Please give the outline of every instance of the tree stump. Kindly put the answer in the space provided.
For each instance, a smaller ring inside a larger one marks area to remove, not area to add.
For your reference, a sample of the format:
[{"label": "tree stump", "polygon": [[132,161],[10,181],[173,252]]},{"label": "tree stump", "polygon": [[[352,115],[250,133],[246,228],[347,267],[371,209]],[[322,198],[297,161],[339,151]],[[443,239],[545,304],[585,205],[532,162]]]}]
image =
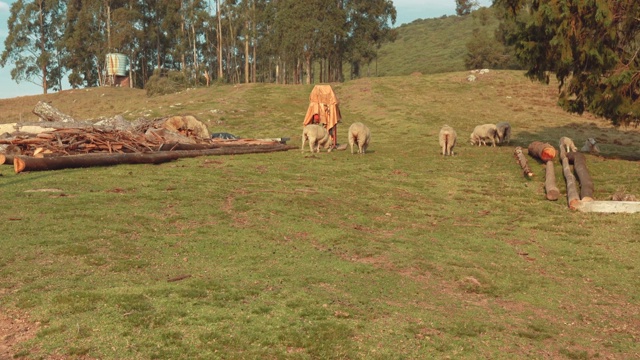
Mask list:
[{"label": "tree stump", "polygon": [[538,141],[534,141],[529,145],[528,150],[528,154],[531,156],[541,160],[546,163],[548,161],[553,160],[556,156],[556,149],[551,145],[547,143],[543,143]]}]

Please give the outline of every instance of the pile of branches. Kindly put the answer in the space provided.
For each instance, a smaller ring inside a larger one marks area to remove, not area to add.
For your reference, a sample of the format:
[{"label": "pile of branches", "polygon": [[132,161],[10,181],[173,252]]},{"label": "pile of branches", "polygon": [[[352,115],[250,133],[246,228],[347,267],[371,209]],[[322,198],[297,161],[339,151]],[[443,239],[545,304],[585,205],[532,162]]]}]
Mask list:
[{"label": "pile of branches", "polygon": [[92,153],[136,153],[156,151],[163,143],[161,138],[149,139],[141,133],[117,130],[105,130],[93,128],[68,128],[66,129],[58,129],[33,135],[26,134],[0,140],[0,144],[7,145],[5,153],[11,155],[21,155],[37,157],[64,155],[72,155]]},{"label": "pile of branches", "polygon": [[105,119],[95,123],[76,121],[47,104],[40,102],[33,111],[44,121],[36,123],[4,124],[4,129],[12,131],[0,135],[0,164],[13,164],[16,172],[35,170],[49,170],[78,167],[101,166],[120,164],[159,163],[174,160],[180,158],[207,155],[223,155],[267,152],[289,150],[293,148],[273,139],[236,139],[232,140],[212,139],[205,125],[192,116],[178,116],[149,120],[141,119],[130,123],[121,118]]}]

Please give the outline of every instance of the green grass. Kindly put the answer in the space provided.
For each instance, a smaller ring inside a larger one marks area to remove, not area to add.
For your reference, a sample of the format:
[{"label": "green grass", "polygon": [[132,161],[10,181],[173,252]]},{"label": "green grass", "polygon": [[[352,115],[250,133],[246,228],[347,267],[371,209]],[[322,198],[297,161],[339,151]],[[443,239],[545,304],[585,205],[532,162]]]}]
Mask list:
[{"label": "green grass", "polygon": [[[588,214],[569,211],[565,197],[553,203],[544,199],[543,167],[529,157],[535,176],[525,180],[513,156],[513,148],[538,140],[555,144],[562,135],[582,143],[587,136],[599,138],[603,157],[586,156],[599,201],[618,191],[640,194],[637,178],[640,139],[635,129],[615,129],[601,119],[568,115],[554,105],[555,89],[527,81],[522,72],[492,71],[469,84],[462,72],[413,77],[387,77],[334,84],[344,118],[337,136],[345,144],[348,125],[361,120],[373,131],[369,154],[361,156],[342,151],[312,155],[295,150],[277,153],[191,158],[158,165],[129,165],[15,174],[10,166],[0,167],[0,199],[5,206],[0,227],[0,313],[19,314],[37,327],[37,336],[17,346],[16,353],[24,358],[177,359],[317,359],[516,358],[625,359],[638,357],[640,271],[637,264],[640,227],[637,214]],[[102,101],[116,103],[130,120],[147,111],[160,115],[194,114],[214,131],[224,131],[247,137],[292,137],[291,144],[300,146],[300,131],[311,86],[254,85],[220,86],[149,99],[139,90],[102,88],[2,101],[5,123],[43,99],[80,118],[114,115]],[[466,139],[475,125],[506,120],[513,124],[513,144],[497,148],[471,147]],[[441,157],[436,134],[445,122],[457,130],[459,138],[455,157]],[[555,166],[559,187],[564,191],[561,169]],[[74,105],[91,98],[91,107]],[[54,187],[58,192],[30,192]]]}]

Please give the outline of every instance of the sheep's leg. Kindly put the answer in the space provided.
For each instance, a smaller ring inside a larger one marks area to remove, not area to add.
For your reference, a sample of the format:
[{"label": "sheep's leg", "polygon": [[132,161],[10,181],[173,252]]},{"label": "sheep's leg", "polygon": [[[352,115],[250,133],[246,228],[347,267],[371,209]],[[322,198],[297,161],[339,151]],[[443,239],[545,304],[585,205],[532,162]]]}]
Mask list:
[{"label": "sheep's leg", "polygon": [[302,142],[301,151],[304,152],[305,141],[306,139],[305,135],[303,133],[302,138]]},{"label": "sheep's leg", "polygon": [[316,141],[316,139],[311,137],[307,140],[309,141],[309,145],[311,153],[314,153],[315,152],[314,145]]}]

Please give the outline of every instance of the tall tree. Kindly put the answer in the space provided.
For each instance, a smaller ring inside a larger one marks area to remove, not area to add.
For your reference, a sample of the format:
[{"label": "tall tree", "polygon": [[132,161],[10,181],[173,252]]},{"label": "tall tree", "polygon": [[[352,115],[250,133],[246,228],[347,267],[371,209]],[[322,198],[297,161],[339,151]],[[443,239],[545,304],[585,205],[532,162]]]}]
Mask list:
[{"label": "tall tree", "polygon": [[350,36],[347,48],[349,51],[349,56],[352,66],[351,76],[356,77],[360,76],[360,68],[361,64],[369,65],[373,60],[377,58],[377,51],[384,42],[394,41],[397,36],[397,32],[390,27],[395,23],[397,12],[392,2],[387,0],[352,0],[348,2],[348,23]]},{"label": "tall tree", "polygon": [[557,1],[531,0],[496,0],[493,4],[505,10],[508,32],[504,34],[505,40],[515,46],[517,56],[527,69],[527,76],[547,83],[552,73],[559,81],[559,104],[568,111],[578,113],[586,111],[611,120],[614,125],[633,123],[637,125],[640,121],[640,23],[640,3],[636,0],[602,0],[596,1],[574,0]]},{"label": "tall tree", "polygon": [[64,70],[61,61],[63,48],[58,42],[62,35],[65,17],[61,16],[64,5],[58,0],[18,0],[11,6],[11,13],[8,23],[9,33],[5,41],[5,49],[0,58],[0,66],[4,67],[9,63],[13,63],[14,67],[11,71],[12,79],[19,83],[21,81],[27,81],[41,86],[45,95],[51,87],[55,90],[61,88],[61,79]]},{"label": "tall tree", "polygon": [[474,9],[478,7],[478,2],[475,0],[456,0],[456,13],[458,16],[462,16],[470,14]]}]

